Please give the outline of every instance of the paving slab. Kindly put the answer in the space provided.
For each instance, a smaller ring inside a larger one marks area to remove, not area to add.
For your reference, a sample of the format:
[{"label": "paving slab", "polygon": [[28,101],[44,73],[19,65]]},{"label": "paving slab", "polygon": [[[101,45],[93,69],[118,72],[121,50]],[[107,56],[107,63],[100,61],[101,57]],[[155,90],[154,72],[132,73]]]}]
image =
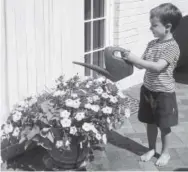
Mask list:
[{"label": "paving slab", "polygon": [[142,161],[139,162],[140,168],[144,171],[158,171],[157,167],[155,166],[153,162],[150,161],[146,162],[140,162]]}]

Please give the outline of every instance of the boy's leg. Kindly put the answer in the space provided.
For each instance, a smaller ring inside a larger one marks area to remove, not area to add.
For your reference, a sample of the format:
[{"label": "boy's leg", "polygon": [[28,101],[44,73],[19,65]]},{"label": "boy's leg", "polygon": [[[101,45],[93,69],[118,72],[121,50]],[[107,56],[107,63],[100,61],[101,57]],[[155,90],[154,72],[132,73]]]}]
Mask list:
[{"label": "boy's leg", "polygon": [[158,132],[157,125],[155,124],[147,124],[147,134],[149,147],[149,151],[141,156],[141,161],[148,161],[155,155],[156,147],[156,141]]},{"label": "boy's leg", "polygon": [[161,134],[162,148],[161,155],[158,160],[157,159],[156,165],[161,166],[163,166],[167,164],[170,159],[170,156],[168,151],[169,145],[169,138],[171,131],[170,127],[168,128],[159,129],[161,130]]}]

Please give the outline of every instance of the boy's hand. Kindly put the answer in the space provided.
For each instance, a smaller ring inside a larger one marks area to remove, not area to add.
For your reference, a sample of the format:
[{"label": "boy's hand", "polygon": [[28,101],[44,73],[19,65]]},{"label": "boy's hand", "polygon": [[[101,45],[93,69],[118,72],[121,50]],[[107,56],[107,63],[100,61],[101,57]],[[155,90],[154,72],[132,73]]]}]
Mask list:
[{"label": "boy's hand", "polygon": [[130,50],[125,50],[125,51],[121,53],[122,58],[126,60],[128,60],[130,52]]}]

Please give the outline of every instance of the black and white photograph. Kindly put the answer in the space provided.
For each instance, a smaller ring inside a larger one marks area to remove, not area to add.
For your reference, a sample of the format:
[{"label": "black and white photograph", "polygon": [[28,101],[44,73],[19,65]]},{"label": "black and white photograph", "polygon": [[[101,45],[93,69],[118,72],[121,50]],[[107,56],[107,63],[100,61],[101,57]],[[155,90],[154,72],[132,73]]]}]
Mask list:
[{"label": "black and white photograph", "polygon": [[188,0],[0,0],[1,28],[0,83],[0,140],[1,144],[0,167],[1,171],[141,171],[188,171]]}]

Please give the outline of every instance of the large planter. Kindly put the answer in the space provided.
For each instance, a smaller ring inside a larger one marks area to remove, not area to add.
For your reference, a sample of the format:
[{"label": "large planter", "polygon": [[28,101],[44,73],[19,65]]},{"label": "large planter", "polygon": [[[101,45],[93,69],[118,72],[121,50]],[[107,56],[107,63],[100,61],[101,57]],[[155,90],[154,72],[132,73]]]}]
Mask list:
[{"label": "large planter", "polygon": [[24,153],[25,151],[33,149],[33,148],[37,146],[37,145],[33,143],[34,144],[32,144],[25,150],[25,142],[24,142],[20,144],[18,143],[17,143],[10,145],[9,145],[5,147],[1,142],[1,157],[3,161],[6,161],[15,157]]},{"label": "large planter", "polygon": [[70,150],[61,150],[61,151],[54,146],[53,146],[51,150],[48,150],[48,154],[44,156],[43,161],[48,170],[64,170],[79,169],[83,163],[87,158],[89,153],[89,148],[85,146],[82,148],[80,148],[80,145],[75,142],[74,143],[70,145]]}]

